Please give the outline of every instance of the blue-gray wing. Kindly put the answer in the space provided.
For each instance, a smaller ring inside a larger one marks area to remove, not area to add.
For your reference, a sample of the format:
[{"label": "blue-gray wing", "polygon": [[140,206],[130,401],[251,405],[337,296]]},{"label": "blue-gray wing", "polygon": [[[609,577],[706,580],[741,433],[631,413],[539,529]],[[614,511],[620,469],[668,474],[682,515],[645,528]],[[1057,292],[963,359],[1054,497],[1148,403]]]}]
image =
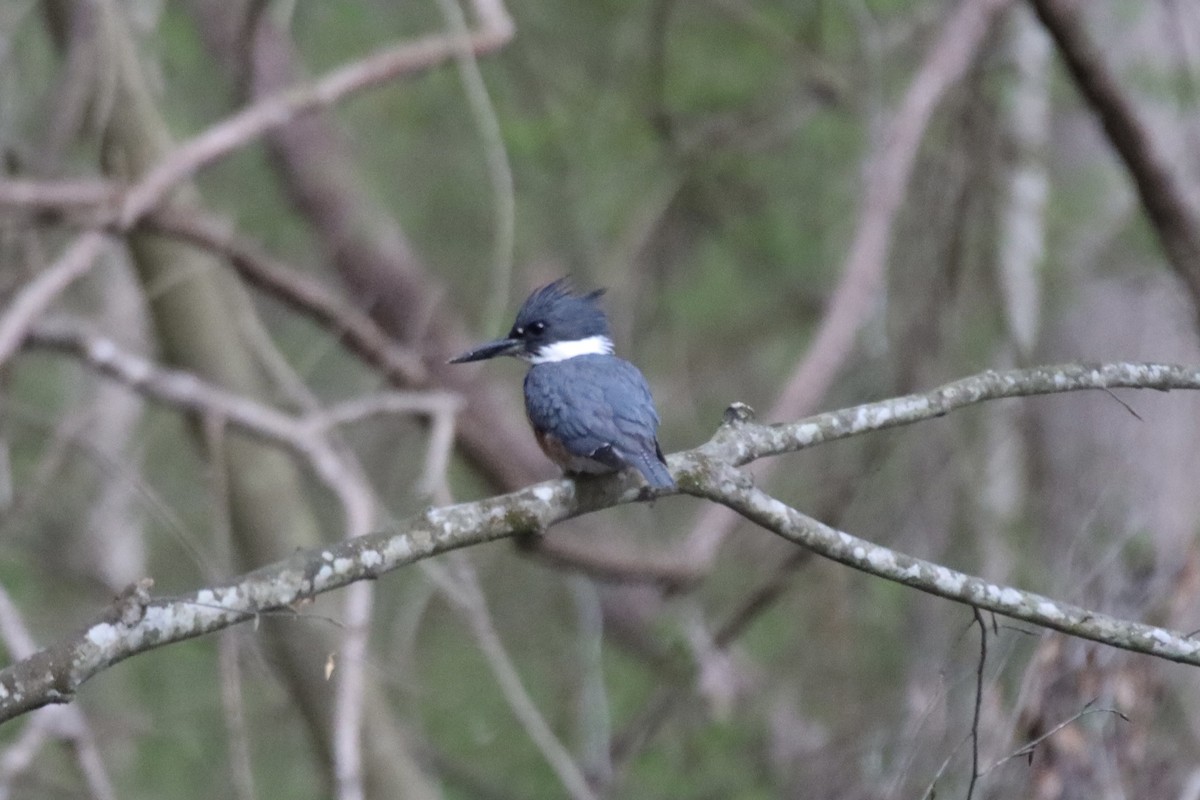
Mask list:
[{"label": "blue-gray wing", "polygon": [[629,362],[610,356],[587,355],[533,366],[525,378],[526,409],[532,426],[540,432],[553,434],[572,455],[595,459],[614,467],[634,466],[654,485],[667,488],[674,485],[661,461],[657,441],[659,420],[648,385],[639,370]]}]

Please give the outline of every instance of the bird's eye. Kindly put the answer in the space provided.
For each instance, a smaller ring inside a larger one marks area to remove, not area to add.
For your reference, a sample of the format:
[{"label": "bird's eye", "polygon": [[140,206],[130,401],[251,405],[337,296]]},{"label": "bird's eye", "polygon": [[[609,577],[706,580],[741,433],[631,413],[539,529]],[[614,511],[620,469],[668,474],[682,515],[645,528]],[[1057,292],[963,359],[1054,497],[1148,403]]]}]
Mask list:
[{"label": "bird's eye", "polygon": [[525,329],[522,327],[514,327],[510,334],[510,338],[518,338],[523,337],[525,333]]},{"label": "bird's eye", "polygon": [[529,332],[536,335],[543,333],[546,327],[544,323],[539,321],[540,322],[535,322],[529,325]]}]

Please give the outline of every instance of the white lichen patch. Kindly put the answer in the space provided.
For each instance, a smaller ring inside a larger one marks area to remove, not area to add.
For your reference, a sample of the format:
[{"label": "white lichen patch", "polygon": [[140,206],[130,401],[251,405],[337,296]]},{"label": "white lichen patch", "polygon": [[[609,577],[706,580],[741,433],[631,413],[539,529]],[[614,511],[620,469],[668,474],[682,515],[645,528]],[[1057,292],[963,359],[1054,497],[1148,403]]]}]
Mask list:
[{"label": "white lichen patch", "polygon": [[1043,617],[1050,620],[1059,621],[1065,618],[1065,615],[1057,605],[1048,601],[1040,601],[1037,606],[1037,612]]},{"label": "white lichen patch", "polygon": [[240,608],[243,604],[243,598],[241,590],[237,586],[225,588],[221,590],[217,590],[216,596],[219,605],[225,608]]},{"label": "white lichen patch", "polygon": [[[297,584],[296,577],[289,579],[274,580],[265,582],[253,582],[246,585],[244,592],[244,599],[240,599],[236,604],[228,604],[233,608],[248,610],[254,610],[281,604],[291,603],[296,598]],[[327,565],[321,569],[330,569]]]},{"label": "white lichen patch", "polygon": [[353,559],[342,557],[338,557],[333,563],[333,568],[336,573],[340,575],[344,575],[352,571],[355,565]]},{"label": "white lichen patch", "polygon": [[896,563],[893,553],[883,548],[872,548],[867,555],[867,561],[875,568],[880,571],[891,572],[895,571]]},{"label": "white lichen patch", "polygon": [[890,404],[892,412],[897,418],[911,418],[928,411],[930,406],[929,398],[917,396],[913,397],[903,398],[895,402]]},{"label": "white lichen patch", "polygon": [[408,560],[411,556],[413,551],[412,544],[407,536],[396,536],[389,540],[384,547],[384,554],[389,561],[396,562]]},{"label": "white lichen patch", "polygon": [[921,575],[921,567],[917,564],[912,564],[899,572],[899,577],[906,580],[915,579]]},{"label": "white lichen patch", "polygon": [[782,521],[787,519],[790,515],[791,509],[784,502],[772,497],[763,503],[763,510],[767,513]]},{"label": "white lichen patch", "polygon": [[852,551],[853,558],[857,561],[861,562],[866,560],[866,551],[864,547],[860,546],[855,546]]},{"label": "white lichen patch", "polygon": [[554,490],[547,486],[537,486],[532,489],[531,492],[536,499],[542,502],[547,503],[553,499],[554,495]]},{"label": "white lichen patch", "polygon": [[130,630],[130,634],[136,639],[144,639],[147,631],[161,634],[174,629],[187,630],[194,629],[197,624],[197,617],[202,607],[187,603],[181,603],[170,607],[153,606],[146,609],[139,626]]},{"label": "white lichen patch", "polygon": [[934,583],[940,590],[952,594],[960,594],[965,583],[965,578],[962,574],[956,573],[942,566],[937,566],[934,571]]},{"label": "white lichen patch", "polygon": [[195,600],[196,603],[202,605],[219,605],[218,601],[214,593],[208,589],[202,589],[197,592]]},{"label": "white lichen patch", "polygon": [[314,584],[319,587],[325,585],[329,581],[333,574],[332,568],[326,564],[321,567],[317,572],[314,579]]},{"label": "white lichen patch", "polygon": [[322,552],[321,557],[323,560],[328,562],[333,561],[334,557],[330,551],[327,550]]},{"label": "white lichen patch", "polygon": [[0,700],[4,700],[8,698],[9,693],[6,687],[0,682]]},{"label": "white lichen patch", "polygon": [[86,633],[86,637],[89,642],[98,647],[106,649],[110,647],[120,639],[119,632],[115,626],[109,623],[100,623],[91,627]]},{"label": "white lichen patch", "polygon": [[812,423],[806,423],[799,426],[795,429],[793,438],[800,444],[805,446],[810,445],[817,440],[821,433],[821,429],[819,425]]},{"label": "white lichen patch", "polygon": [[1024,598],[1022,594],[1017,590],[1011,587],[1005,587],[1000,593],[1000,602],[1010,607],[1020,606]]},{"label": "white lichen patch", "polygon": [[364,566],[369,568],[378,566],[383,563],[383,557],[377,550],[365,550],[361,552],[359,560]]}]

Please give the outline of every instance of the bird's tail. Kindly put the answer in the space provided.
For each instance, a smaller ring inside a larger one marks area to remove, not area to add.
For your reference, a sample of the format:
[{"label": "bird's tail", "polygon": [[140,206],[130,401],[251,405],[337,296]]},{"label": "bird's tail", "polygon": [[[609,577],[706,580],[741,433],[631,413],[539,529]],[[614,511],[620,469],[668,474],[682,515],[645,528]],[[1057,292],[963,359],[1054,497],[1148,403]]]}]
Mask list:
[{"label": "bird's tail", "polygon": [[664,463],[651,454],[644,454],[639,460],[637,468],[649,485],[657,489],[674,490],[676,485]]}]

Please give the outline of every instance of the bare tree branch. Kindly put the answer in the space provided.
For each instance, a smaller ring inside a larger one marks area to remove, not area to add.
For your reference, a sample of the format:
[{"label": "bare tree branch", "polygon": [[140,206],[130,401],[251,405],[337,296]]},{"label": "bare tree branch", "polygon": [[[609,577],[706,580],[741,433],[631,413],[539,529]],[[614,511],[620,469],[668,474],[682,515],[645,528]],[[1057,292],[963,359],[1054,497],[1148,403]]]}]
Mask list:
[{"label": "bare tree branch", "polygon": [[366,314],[338,297],[320,282],[273,258],[254,241],[237,235],[233,228],[214,217],[191,210],[185,213],[165,209],[145,219],[142,228],[178,238],[211,251],[227,260],[249,284],[272,295],[329,330],[352,352],[399,385],[420,386],[428,382],[427,371],[420,357],[388,335]]},{"label": "bare tree branch", "polygon": [[20,347],[29,329],[36,320],[67,287],[91,268],[100,252],[105,237],[101,233],[93,231],[82,234],[73,242],[54,264],[43,271],[19,291],[0,320],[0,365],[5,364]]},{"label": "bare tree branch", "polygon": [[1089,37],[1079,11],[1085,4],[1060,0],[1029,0],[1037,15],[1052,37],[1078,89],[1098,117],[1112,145],[1130,173],[1147,216],[1156,233],[1169,263],[1187,287],[1196,313],[1200,316],[1200,212],[1189,199],[1179,179],[1180,172],[1155,139],[1153,131],[1140,116],[1105,64],[1101,51]]},{"label": "bare tree branch", "polygon": [[[460,453],[501,492],[547,477],[547,460],[529,436],[522,414],[509,402],[510,394],[469,371],[446,366],[442,359],[461,349],[469,337],[461,322],[463,316],[448,305],[445,286],[424,266],[392,210],[380,204],[334,119],[321,113],[308,115],[268,135],[265,143],[280,184],[320,244],[325,257],[362,309],[390,336],[427,355],[431,383],[459,391],[468,399],[457,430]],[[266,18],[248,19],[243,4],[215,0],[191,0],[199,28],[214,50],[227,63],[244,62],[246,91],[253,96],[264,96],[294,83],[302,72],[301,58],[286,33]],[[246,42],[228,35],[229,29],[247,31]]]},{"label": "bare tree branch", "polygon": [[123,187],[104,179],[91,179],[44,181],[30,179],[8,178],[0,181],[0,210],[13,214],[19,213],[55,217],[74,212],[94,215],[106,209],[116,208]]},{"label": "bare tree branch", "polygon": [[[925,420],[989,399],[1107,388],[1200,389],[1200,369],[1160,364],[1119,363],[1100,365],[1073,365],[984,373],[927,392],[855,407],[784,425],[760,426],[736,409],[708,443],[669,459],[681,491],[725,504],[753,522],[820,555],[859,570],[945,598],[1083,638],[1177,662],[1200,665],[1200,640],[1176,631],[1117,618],[1012,587],[1003,586],[860,539],[815,521],[757,488],[736,465],[860,433]],[[525,532],[546,530],[554,524],[592,511],[645,499],[645,490],[634,476],[626,474],[582,481],[559,479],[480,501],[430,509],[384,531],[304,551],[225,583],[178,597],[150,598],[148,580],[131,587],[102,617],[82,631],[0,671],[0,722],[50,703],[67,702],[86,680],[108,667],[139,652],[215,631],[361,580],[376,578],[397,568],[440,553]]]},{"label": "bare tree branch", "polygon": [[[71,324],[42,324],[35,328],[27,338],[29,344],[71,353],[101,373],[127,385],[151,398],[190,412],[217,416],[242,431],[283,447],[304,459],[316,476],[336,495],[343,506],[345,529],[352,537],[366,533],[372,526],[374,501],[353,459],[326,437],[331,425],[342,418],[337,412],[331,415],[319,411],[296,417],[247,397],[208,383],[193,373],[166,368],[122,350],[111,340],[91,334]],[[430,392],[426,394],[406,394],[393,398],[394,402],[379,401],[378,406],[426,416],[436,420],[457,408],[458,402],[447,394]],[[431,451],[431,459],[444,458]]]},{"label": "bare tree branch", "polygon": [[[217,415],[238,429],[267,441],[281,445],[295,453],[313,460],[313,437],[321,435],[332,426],[383,413],[419,414],[432,417],[458,408],[459,402],[455,395],[439,392],[415,393],[393,392],[374,397],[362,398],[302,417],[295,417],[252,399],[209,384],[194,374],[165,367],[123,350],[111,339],[85,331],[82,327],[60,321],[36,325],[27,336],[28,346],[70,353],[81,359],[94,369],[158,401],[192,412]],[[324,469],[318,463],[317,472]]]},{"label": "bare tree branch", "polygon": [[[49,739],[68,741],[75,751],[80,770],[93,800],[114,800],[117,796],[96,743],[95,737],[82,709],[77,707],[44,708],[22,732],[20,736],[0,754],[0,798],[7,800],[11,793],[11,784],[14,778],[31,765],[36,754]],[[27,658],[37,651],[37,645],[4,587],[0,587],[0,636],[8,652],[17,659]]]},{"label": "bare tree branch", "polygon": [[727,505],[755,523],[825,557],[864,572],[916,588],[925,592],[1082,638],[1183,663],[1200,666],[1200,641],[1185,633],[1124,620],[1011,587],[997,585],[980,578],[880,546],[832,528],[810,518],[752,485],[744,474],[726,464],[710,461],[712,472],[694,492]]}]

